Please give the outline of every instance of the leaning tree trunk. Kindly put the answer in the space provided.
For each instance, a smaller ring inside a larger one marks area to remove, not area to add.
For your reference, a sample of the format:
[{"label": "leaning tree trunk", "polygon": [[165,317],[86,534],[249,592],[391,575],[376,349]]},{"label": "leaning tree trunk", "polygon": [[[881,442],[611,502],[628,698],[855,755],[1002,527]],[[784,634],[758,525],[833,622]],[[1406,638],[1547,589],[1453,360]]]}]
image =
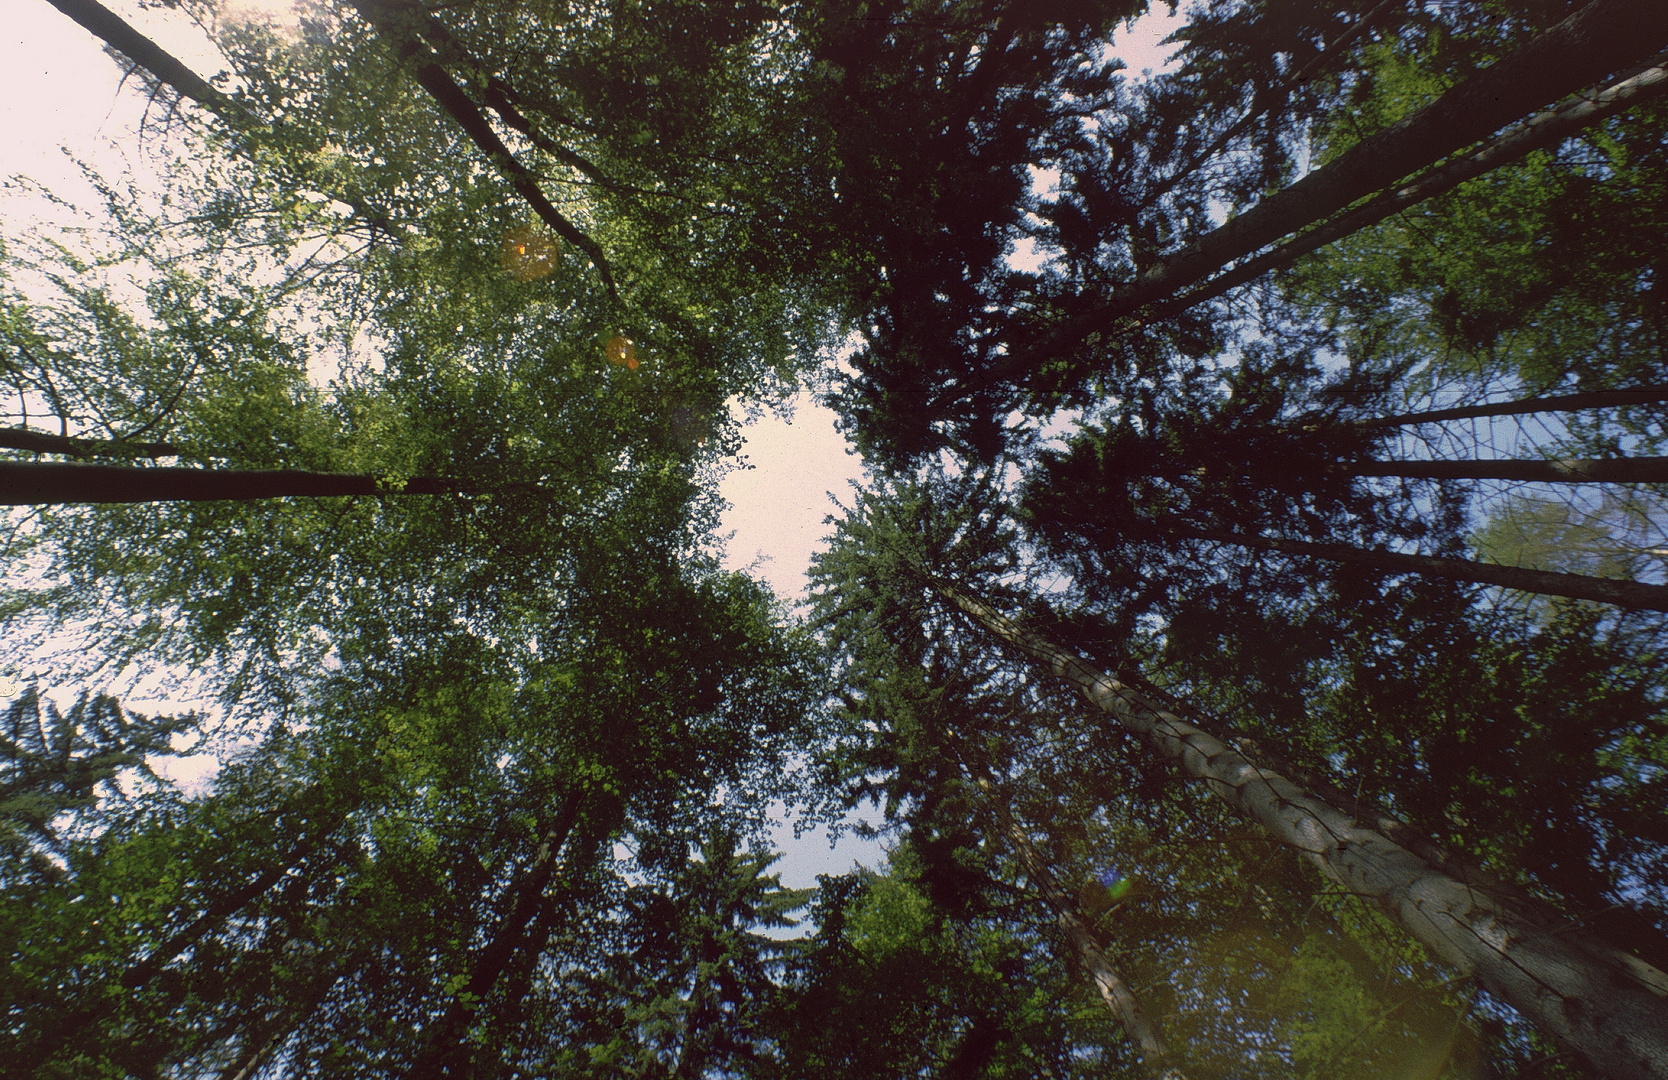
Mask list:
[{"label": "leaning tree trunk", "polygon": [[1488,991],[1617,1080],[1663,1080],[1668,1077],[1668,975],[1596,938],[1537,901],[1503,896],[1453,878],[1346,811],[1250,759],[1212,734],[1152,704],[1111,675],[1095,670],[1075,653],[1013,621],[950,585],[936,584],[939,594],[1000,640],[1078,687],[1092,703],[1210,788],[1237,811],[1266,828],[1278,840],[1303,854],[1344,890],[1372,901],[1443,961],[1477,978]]},{"label": "leaning tree trunk", "polygon": [[1295,262],[1300,257],[1379,222],[1396,213],[1448,191],[1462,183],[1516,161],[1535,150],[1551,146],[1609,116],[1668,92],[1668,54],[1659,53],[1641,68],[1604,87],[1585,90],[1554,107],[1525,120],[1464,155],[1434,167],[1355,208],[1333,216],[1268,251],[1239,263],[1186,293],[1169,298],[1142,313],[1146,320],[1171,316]]},{"label": "leaning tree trunk", "polygon": [[[253,155],[259,143],[250,133],[259,133],[267,126],[244,110],[239,103],[192,72],[190,68],[139,32],[118,15],[93,0],[48,0],[53,6],[150,74],[154,79],[208,109],[239,136],[244,152]],[[388,216],[351,190],[341,188],[317,163],[286,161],[301,180],[351,207],[356,214],[390,236],[398,235]]]},{"label": "leaning tree trunk", "polygon": [[[1349,428],[1364,429],[1409,426],[1458,420],[1555,412],[1567,412],[1668,402],[1668,383],[1619,389],[1593,391],[1559,396],[1523,399],[1343,421]],[[1664,85],[1668,85],[1668,71],[1664,71]]]},{"label": "leaning tree trunk", "polygon": [[126,503],[164,501],[250,500],[277,497],[318,497],[363,495],[469,493],[472,489],[456,481],[432,478],[395,479],[367,475],[331,474],[292,470],[243,470],[166,467],[153,468],[49,462],[6,462],[0,462],[0,505],[40,505],[82,503]]},{"label": "leaning tree trunk", "polygon": [[1639,483],[1668,484],[1668,457],[1623,457],[1590,459],[1483,459],[1430,461],[1418,460],[1398,460],[1344,463],[1336,470],[1343,475],[1435,479],[1484,479],[1552,483]]},{"label": "leaning tree trunk", "polygon": [[533,860],[513,887],[514,903],[476,959],[466,983],[453,996],[440,1020],[429,1029],[409,1075],[412,1080],[437,1080],[441,1077],[467,1074],[467,1050],[462,1036],[493,990],[501,974],[537,935],[528,930],[548,905],[547,892],[563,848],[577,824],[585,798],[584,788],[576,787],[564,799]]},{"label": "leaning tree trunk", "polygon": [[612,298],[619,299],[611,268],[600,246],[558,211],[543,193],[534,174],[516,159],[494,130],[488,119],[438,62],[432,51],[417,38],[417,30],[426,12],[406,9],[383,0],[354,0],[354,6],[377,33],[394,45],[401,62],[416,60],[414,75],[418,83],[456,123],[541,219],[563,238],[588,255]]},{"label": "leaning tree trunk", "polygon": [[1099,992],[1109,1012],[1136,1046],[1144,1067],[1158,1080],[1185,1080],[1185,1074],[1172,1062],[1170,1047],[1150,1023],[1135,994],[1108,957],[1096,934],[1084,919],[1074,897],[1060,886],[1021,824],[1015,820],[1001,801],[989,779],[981,779],[978,784],[989,794],[1025,871],[1050,909],[1054,912],[1057,924]]},{"label": "leaning tree trunk", "polygon": [[1668,586],[1417,554],[1409,554],[1337,544],[1325,544],[1170,525],[1157,529],[1164,535],[1270,551],[1361,566],[1390,573],[1410,573],[1507,588],[1523,592],[1594,601],[1630,609],[1668,611]]},{"label": "leaning tree trunk", "polygon": [[1103,306],[1063,322],[1033,347],[1017,350],[1001,367],[1002,374],[1019,374],[1091,334],[1106,330],[1147,305],[1173,297],[1222,268],[1308,226],[1313,225],[1533,113],[1616,73],[1645,63],[1668,44],[1668,4],[1635,0],[1595,0],[1489,67],[1451,88],[1435,101],[1356,144],[1334,160],[1270,196],[1148,269],[1139,279],[1115,291]]}]

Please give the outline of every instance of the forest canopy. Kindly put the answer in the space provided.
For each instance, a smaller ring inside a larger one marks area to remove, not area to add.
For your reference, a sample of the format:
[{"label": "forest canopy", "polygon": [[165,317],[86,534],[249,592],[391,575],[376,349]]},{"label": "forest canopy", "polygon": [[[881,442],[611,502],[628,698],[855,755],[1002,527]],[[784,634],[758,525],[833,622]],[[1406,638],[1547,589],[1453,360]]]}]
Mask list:
[{"label": "forest canopy", "polygon": [[[1146,0],[300,0],[286,20],[235,18],[204,0],[36,0],[91,33],[148,109],[136,142],[157,184],[90,172],[96,206],[13,179],[76,221],[8,221],[0,235],[0,505],[10,520],[0,610],[12,674],[50,656],[51,682],[8,683],[0,732],[0,1059],[31,1080],[74,1078],[1526,1077],[1668,1079],[1668,663],[1668,6],[1631,0],[1196,0],[1177,4],[1165,71],[1128,70],[1119,49]],[[721,562],[719,477],[737,466],[744,422],[804,392],[831,408],[874,479],[843,498],[799,608]],[[881,837],[886,864],[784,888],[773,821]],[[208,35],[216,72],[168,51],[156,28],[182,16]],[[195,788],[170,782],[161,762],[196,745],[221,748],[220,769]],[[189,687],[207,708],[147,709],[134,686]]]}]

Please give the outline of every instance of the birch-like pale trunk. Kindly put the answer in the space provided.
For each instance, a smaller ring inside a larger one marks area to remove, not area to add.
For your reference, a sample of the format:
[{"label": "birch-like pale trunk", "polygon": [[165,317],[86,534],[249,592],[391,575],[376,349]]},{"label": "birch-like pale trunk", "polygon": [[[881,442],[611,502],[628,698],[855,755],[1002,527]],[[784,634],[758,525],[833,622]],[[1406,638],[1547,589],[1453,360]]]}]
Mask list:
[{"label": "birch-like pale trunk", "polygon": [[940,595],[1009,647],[1077,686],[1090,702],[1205,784],[1239,813],[1263,826],[1279,841],[1303,854],[1339,887],[1372,902],[1444,962],[1477,979],[1492,994],[1615,1080],[1668,1080],[1668,975],[1583,931],[1547,905],[1528,898],[1503,896],[1450,876],[1347,811],[1254,761],[1216,736],[1149,702],[1112,675],[1097,670],[1076,654],[949,585],[935,584]]},{"label": "birch-like pale trunk", "polygon": [[1185,1075],[1170,1059],[1171,1049],[1149,1021],[1132,988],[1109,959],[1098,937],[1083,917],[1075,898],[1056,881],[1045,859],[1040,855],[1022,825],[1013,818],[987,778],[980,780],[980,786],[990,795],[1028,877],[1055,915],[1056,922],[1100,994],[1109,1012],[1136,1046],[1143,1064],[1156,1080],[1185,1080]]}]

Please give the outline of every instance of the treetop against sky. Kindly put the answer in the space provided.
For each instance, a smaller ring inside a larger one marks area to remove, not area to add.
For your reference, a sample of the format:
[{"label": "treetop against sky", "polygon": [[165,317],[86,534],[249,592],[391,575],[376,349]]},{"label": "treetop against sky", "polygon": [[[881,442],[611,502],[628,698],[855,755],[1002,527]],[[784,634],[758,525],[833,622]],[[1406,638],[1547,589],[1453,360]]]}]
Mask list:
[{"label": "treetop against sky", "polygon": [[[94,172],[9,188],[0,336],[7,386],[0,483],[14,519],[0,617],[11,647],[62,666],[19,685],[0,726],[0,940],[9,953],[0,1052],[40,1075],[739,1076],[1668,1076],[1668,715],[1665,407],[1668,13],[1615,0],[1201,4],[924,2],[318,3],[265,23],[194,4],[121,7],[51,0],[16,66],[99,73],[83,114]],[[783,815],[888,844],[867,869],[774,856]],[[213,774],[182,788],[160,766],[185,746],[219,750]],[[112,61],[82,26],[139,62],[118,91]],[[194,712],[157,700],[170,681],[215,707]],[[49,145],[69,130],[13,109]]]}]

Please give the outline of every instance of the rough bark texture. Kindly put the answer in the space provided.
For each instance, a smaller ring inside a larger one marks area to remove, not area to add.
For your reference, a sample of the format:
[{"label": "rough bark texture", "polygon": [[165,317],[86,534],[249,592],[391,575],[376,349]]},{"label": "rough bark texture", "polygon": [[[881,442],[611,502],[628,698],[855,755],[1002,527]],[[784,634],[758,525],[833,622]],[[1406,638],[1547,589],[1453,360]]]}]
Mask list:
[{"label": "rough bark texture", "polygon": [[0,505],[33,505],[75,503],[123,503],[165,501],[247,500],[288,496],[317,497],[358,495],[463,493],[471,489],[452,481],[419,477],[402,482],[368,475],[328,474],[291,470],[260,471],[161,467],[153,468],[63,463],[0,462]]},{"label": "rough bark texture", "polygon": [[[1347,421],[1349,426],[1360,429],[1371,429],[1406,426],[1469,419],[1554,412],[1570,412],[1593,409],[1623,407],[1668,401],[1668,384],[1646,386],[1481,404]],[[1664,85],[1668,87],[1668,71],[1664,71]]]},{"label": "rough bark texture", "polygon": [[1668,1077],[1668,975],[1586,934],[1545,905],[1501,897],[1447,875],[1349,813],[1249,759],[1217,737],[1152,704],[1112,676],[1096,670],[1073,653],[954,588],[940,584],[939,593],[1000,640],[1078,687],[1093,704],[1206,785],[1237,811],[1266,828],[1278,840],[1304,854],[1337,885],[1376,904],[1443,961],[1477,978],[1491,993],[1616,1080],[1663,1080]]}]

